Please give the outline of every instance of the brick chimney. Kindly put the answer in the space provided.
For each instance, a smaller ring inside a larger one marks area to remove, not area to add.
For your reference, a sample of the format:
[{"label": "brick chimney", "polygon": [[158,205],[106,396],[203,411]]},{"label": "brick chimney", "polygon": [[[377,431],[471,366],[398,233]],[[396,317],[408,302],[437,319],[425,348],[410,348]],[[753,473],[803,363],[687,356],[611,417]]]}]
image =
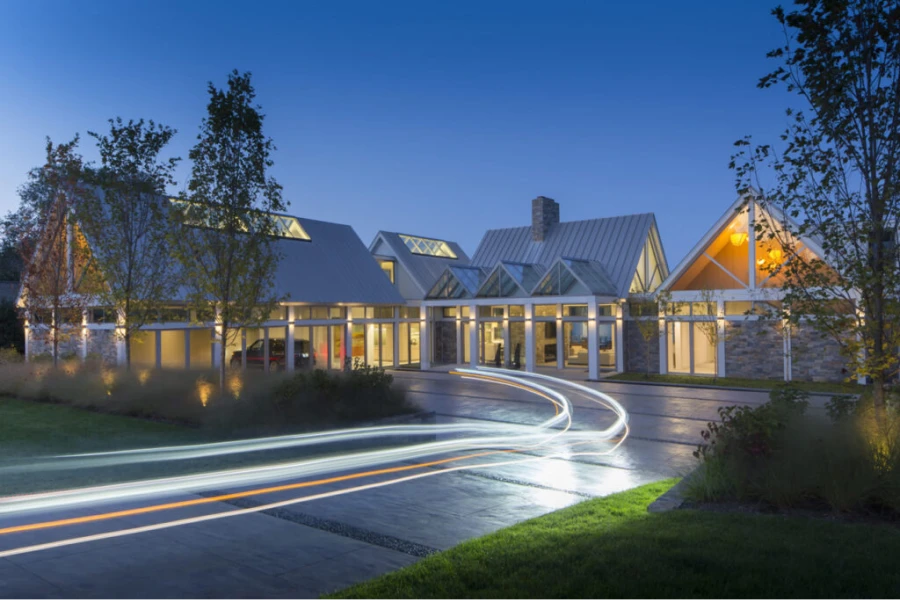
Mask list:
[{"label": "brick chimney", "polygon": [[532,200],[532,240],[538,242],[542,242],[545,238],[552,226],[558,224],[560,220],[559,204],[552,199],[542,196],[540,196]]}]

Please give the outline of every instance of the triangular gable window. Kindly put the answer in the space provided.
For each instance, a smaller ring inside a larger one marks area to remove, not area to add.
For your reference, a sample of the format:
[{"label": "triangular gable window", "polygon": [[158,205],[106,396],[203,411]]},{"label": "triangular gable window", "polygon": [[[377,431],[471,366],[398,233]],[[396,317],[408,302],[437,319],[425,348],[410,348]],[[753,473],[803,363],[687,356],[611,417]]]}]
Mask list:
[{"label": "triangular gable window", "polygon": [[575,287],[577,280],[573,273],[560,261],[550,268],[533,292],[536,296],[550,296],[563,295],[567,294]]},{"label": "triangular gable window", "polygon": [[524,292],[517,282],[506,270],[504,266],[498,266],[481,287],[477,294],[478,297],[506,297],[515,295],[518,292]]},{"label": "triangular gable window", "polygon": [[752,241],[752,233],[749,228],[749,209],[745,205],[737,214],[719,233],[697,258],[672,285],[673,291],[707,289],[744,289],[749,287],[749,246]]},{"label": "triangular gable window", "polygon": [[657,289],[664,279],[663,264],[659,257],[656,245],[653,243],[651,234],[648,234],[637,265],[636,270],[629,289],[629,293],[651,293]]},{"label": "triangular gable window", "polygon": [[433,299],[454,299],[471,297],[466,288],[454,274],[448,270],[444,272],[429,292],[426,298]]}]

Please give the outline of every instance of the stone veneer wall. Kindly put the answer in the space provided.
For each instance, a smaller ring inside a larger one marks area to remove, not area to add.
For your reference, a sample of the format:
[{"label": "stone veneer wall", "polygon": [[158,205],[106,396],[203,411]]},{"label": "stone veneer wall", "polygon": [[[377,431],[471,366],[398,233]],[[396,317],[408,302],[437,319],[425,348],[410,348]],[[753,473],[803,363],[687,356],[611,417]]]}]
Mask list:
[{"label": "stone veneer wall", "polygon": [[[647,373],[647,368],[646,362],[647,358],[645,341],[635,321],[631,320],[624,320],[624,348],[618,350],[624,353],[624,363],[626,372],[632,372]],[[657,334],[650,341],[650,373],[659,373],[659,338]]]},{"label": "stone veneer wall", "polygon": [[518,323],[510,322],[509,345],[509,366],[512,367],[515,360],[515,353],[516,345],[520,344],[520,362],[522,367],[524,367],[526,362],[525,330],[524,323]]},{"label": "stone veneer wall", "polygon": [[744,321],[725,321],[725,375],[729,377],[738,377],[760,379],[784,379],[784,343],[780,327],[780,321],[762,320],[746,320]]},{"label": "stone veneer wall", "polygon": [[433,321],[433,345],[434,351],[432,361],[437,364],[455,364],[457,360],[456,327],[456,321]]},{"label": "stone veneer wall", "polygon": [[115,331],[110,329],[88,329],[87,350],[88,358],[99,358],[105,364],[114,366],[117,362],[117,348]]},{"label": "stone veneer wall", "polygon": [[844,380],[848,376],[847,361],[840,355],[838,343],[832,338],[820,334],[810,325],[795,326],[791,334],[792,374],[792,380],[803,381],[819,381],[838,382]]},{"label": "stone veneer wall", "polygon": [[[28,355],[29,359],[41,356],[52,357],[53,349],[50,329],[36,328],[32,327],[29,332]],[[66,328],[61,332],[58,347],[58,354],[60,358],[64,358],[81,357],[82,342],[81,327],[74,327],[70,329]]]}]

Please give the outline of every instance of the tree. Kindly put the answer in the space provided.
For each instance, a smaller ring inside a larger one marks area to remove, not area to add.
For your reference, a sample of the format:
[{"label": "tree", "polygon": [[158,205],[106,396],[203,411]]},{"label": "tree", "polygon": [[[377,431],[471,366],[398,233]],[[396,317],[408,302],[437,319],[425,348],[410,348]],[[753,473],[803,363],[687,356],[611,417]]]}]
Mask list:
[{"label": "tree", "polygon": [[[736,142],[738,153],[731,159],[741,191],[756,186],[760,201],[773,218],[755,223],[758,241],[779,244],[786,258],[770,268],[781,277],[785,300],[784,316],[794,322],[811,315],[810,325],[838,342],[854,376],[871,377],[877,411],[883,412],[886,384],[897,371],[896,349],[900,343],[900,267],[896,250],[900,195],[900,0],[800,0],[790,13],[779,7],[772,12],[785,31],[785,45],[767,53],[781,64],[757,83],[759,88],[782,86],[799,96],[803,110],[788,109],[789,124],[782,136],[783,150],[769,145],[751,146],[750,137]],[[817,257],[799,242],[802,235],[817,239],[822,251]],[[770,185],[762,185],[765,175],[773,176]]]},{"label": "tree", "polygon": [[630,314],[644,342],[646,375],[648,379],[651,372],[651,351],[653,342],[659,340],[659,316],[664,310],[671,297],[666,291],[659,291],[654,298],[649,296],[639,300],[630,302]]},{"label": "tree", "polygon": [[263,117],[258,106],[253,104],[255,93],[249,73],[239,74],[236,70],[229,76],[227,89],[219,90],[210,82],[208,114],[202,123],[198,141],[188,155],[194,164],[187,192],[180,199],[176,216],[190,228],[171,235],[170,243],[183,269],[183,278],[189,288],[189,300],[199,313],[215,308],[215,321],[219,345],[220,383],[224,385],[226,365],[226,346],[236,340],[241,327],[257,326],[266,319],[278,300],[275,294],[274,273],[280,257],[273,237],[275,225],[270,213],[285,210],[280,186],[266,171],[274,165],[269,155],[275,150],[272,140],[262,134]]},{"label": "tree", "polygon": [[36,340],[45,335],[49,337],[54,365],[59,362],[59,344],[80,333],[86,296],[83,292],[95,279],[82,251],[84,247],[72,218],[72,208],[76,198],[83,193],[81,183],[83,161],[76,151],[78,140],[77,135],[70,143],[55,145],[48,139],[46,149],[46,165],[29,173],[29,182],[25,187],[33,196],[23,197],[23,219],[21,224],[19,249],[22,257],[22,302]]},{"label": "tree", "polygon": [[91,254],[97,268],[103,275],[104,285],[98,287],[95,299],[101,306],[112,308],[119,315],[117,333],[125,343],[126,367],[130,368],[132,335],[143,326],[156,321],[160,310],[166,301],[171,301],[176,289],[166,235],[169,226],[166,208],[166,187],[175,184],[173,174],[179,158],[159,159],[160,154],[176,132],[172,128],[141,120],[124,122],[119,118],[110,121],[109,135],[88,132],[97,142],[100,158],[100,167],[86,170],[85,179],[89,187],[76,206],[76,215],[91,248]]}]

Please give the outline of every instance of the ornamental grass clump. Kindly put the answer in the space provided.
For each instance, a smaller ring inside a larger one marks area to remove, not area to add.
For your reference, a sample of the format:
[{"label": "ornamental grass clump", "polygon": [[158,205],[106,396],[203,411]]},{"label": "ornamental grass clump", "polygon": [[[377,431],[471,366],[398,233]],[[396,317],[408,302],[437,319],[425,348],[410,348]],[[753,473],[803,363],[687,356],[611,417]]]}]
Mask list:
[{"label": "ornamental grass clump", "polygon": [[701,433],[703,440],[694,453],[700,464],[687,486],[688,499],[700,502],[743,502],[781,509],[796,508],[874,515],[890,518],[900,517],[900,413],[893,408],[877,419],[871,398],[834,397],[826,404],[824,414],[811,414],[806,393],[787,386],[774,389],[767,403],[757,407],[720,407],[719,421],[710,423]]}]

